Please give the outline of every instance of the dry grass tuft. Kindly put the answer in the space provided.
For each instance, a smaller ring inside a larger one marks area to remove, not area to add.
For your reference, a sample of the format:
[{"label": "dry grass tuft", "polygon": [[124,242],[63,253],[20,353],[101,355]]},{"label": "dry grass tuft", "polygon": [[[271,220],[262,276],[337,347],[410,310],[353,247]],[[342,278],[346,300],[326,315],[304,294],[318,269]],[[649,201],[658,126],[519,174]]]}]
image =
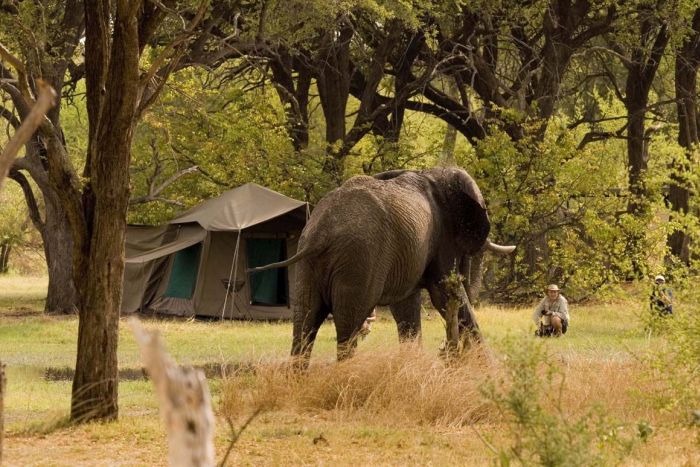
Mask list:
[{"label": "dry grass tuft", "polygon": [[448,363],[438,357],[427,354],[417,345],[405,345],[379,355],[364,354],[340,363],[314,365],[305,373],[296,373],[287,366],[276,364],[259,364],[254,375],[234,375],[225,382],[222,392],[222,410],[224,415],[236,418],[259,408],[308,412],[328,411],[342,417],[350,417],[390,425],[410,423],[419,425],[458,426],[489,420],[493,411],[480,393],[480,386],[494,369],[493,363],[476,351]]}]

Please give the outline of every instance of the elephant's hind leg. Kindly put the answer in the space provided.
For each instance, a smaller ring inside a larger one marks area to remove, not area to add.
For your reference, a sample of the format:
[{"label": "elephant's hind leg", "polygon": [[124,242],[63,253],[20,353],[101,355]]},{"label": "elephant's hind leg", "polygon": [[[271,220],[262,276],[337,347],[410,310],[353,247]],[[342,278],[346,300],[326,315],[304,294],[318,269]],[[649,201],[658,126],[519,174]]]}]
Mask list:
[{"label": "elephant's hind leg", "polygon": [[366,319],[372,312],[376,303],[359,293],[360,288],[348,287],[343,288],[335,289],[333,295],[332,311],[337,335],[337,357],[339,361],[352,357],[356,348],[360,330]]},{"label": "elephant's hind leg", "polygon": [[320,295],[310,291],[302,295],[301,302],[295,305],[293,320],[293,341],[291,353],[292,357],[296,359],[298,365],[304,368],[308,366],[308,363],[315,339],[319,329],[329,313],[328,307],[323,305]]},{"label": "elephant's hind leg", "polygon": [[420,339],[421,333],[421,318],[420,314],[421,308],[421,292],[418,290],[402,301],[391,304],[390,309],[396,322],[399,336],[399,341],[403,342]]}]

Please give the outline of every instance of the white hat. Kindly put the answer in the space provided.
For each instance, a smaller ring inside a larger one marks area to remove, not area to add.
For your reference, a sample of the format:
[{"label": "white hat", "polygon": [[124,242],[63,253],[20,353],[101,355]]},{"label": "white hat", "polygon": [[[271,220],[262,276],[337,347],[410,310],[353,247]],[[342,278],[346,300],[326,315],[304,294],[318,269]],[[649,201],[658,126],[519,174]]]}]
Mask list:
[{"label": "white hat", "polygon": [[655,282],[665,282],[665,280],[664,276],[660,275],[657,275],[655,278]]},{"label": "white hat", "polygon": [[549,285],[548,285],[546,290],[549,291],[560,291],[560,290],[556,284],[551,284]]}]

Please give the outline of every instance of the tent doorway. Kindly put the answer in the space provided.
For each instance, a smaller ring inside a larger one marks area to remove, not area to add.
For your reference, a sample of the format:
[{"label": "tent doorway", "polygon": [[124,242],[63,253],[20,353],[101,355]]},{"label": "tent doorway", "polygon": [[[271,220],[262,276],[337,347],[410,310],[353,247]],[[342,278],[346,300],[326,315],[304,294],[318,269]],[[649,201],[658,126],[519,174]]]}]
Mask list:
[{"label": "tent doorway", "polygon": [[[288,291],[288,281],[287,268],[277,268],[250,274],[250,279],[251,305],[285,306],[289,304]],[[248,263],[249,268],[261,266],[287,259],[286,238],[248,238],[246,242]]]},{"label": "tent doorway", "polygon": [[199,267],[199,260],[201,251],[202,243],[200,242],[175,253],[168,283],[164,296],[175,298],[191,299],[194,292]]}]

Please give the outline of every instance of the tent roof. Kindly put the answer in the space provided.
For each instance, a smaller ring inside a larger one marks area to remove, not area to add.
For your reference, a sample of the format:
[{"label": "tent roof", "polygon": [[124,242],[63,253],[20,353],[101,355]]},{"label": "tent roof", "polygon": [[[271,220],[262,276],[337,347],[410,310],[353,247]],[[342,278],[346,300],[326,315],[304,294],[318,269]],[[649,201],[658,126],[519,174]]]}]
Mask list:
[{"label": "tent roof", "polygon": [[247,183],[237,188],[224,192],[219,196],[206,201],[194,207],[171,221],[170,224],[181,224],[193,222],[197,222],[205,229],[211,231],[238,231],[259,224],[307,205],[307,203],[293,199],[254,183]]},{"label": "tent roof", "polygon": [[[128,242],[129,238],[127,236],[126,263],[144,263],[177,252],[202,241],[206,236],[206,231],[200,227],[195,225],[185,225],[178,228],[177,236],[174,240],[141,252],[137,251],[138,246],[142,248],[146,245],[144,238],[141,239],[141,244],[135,241]],[[160,227],[154,227],[152,236],[158,235]],[[137,229],[131,229],[132,237]],[[147,234],[141,233],[140,236],[145,237]]]}]

